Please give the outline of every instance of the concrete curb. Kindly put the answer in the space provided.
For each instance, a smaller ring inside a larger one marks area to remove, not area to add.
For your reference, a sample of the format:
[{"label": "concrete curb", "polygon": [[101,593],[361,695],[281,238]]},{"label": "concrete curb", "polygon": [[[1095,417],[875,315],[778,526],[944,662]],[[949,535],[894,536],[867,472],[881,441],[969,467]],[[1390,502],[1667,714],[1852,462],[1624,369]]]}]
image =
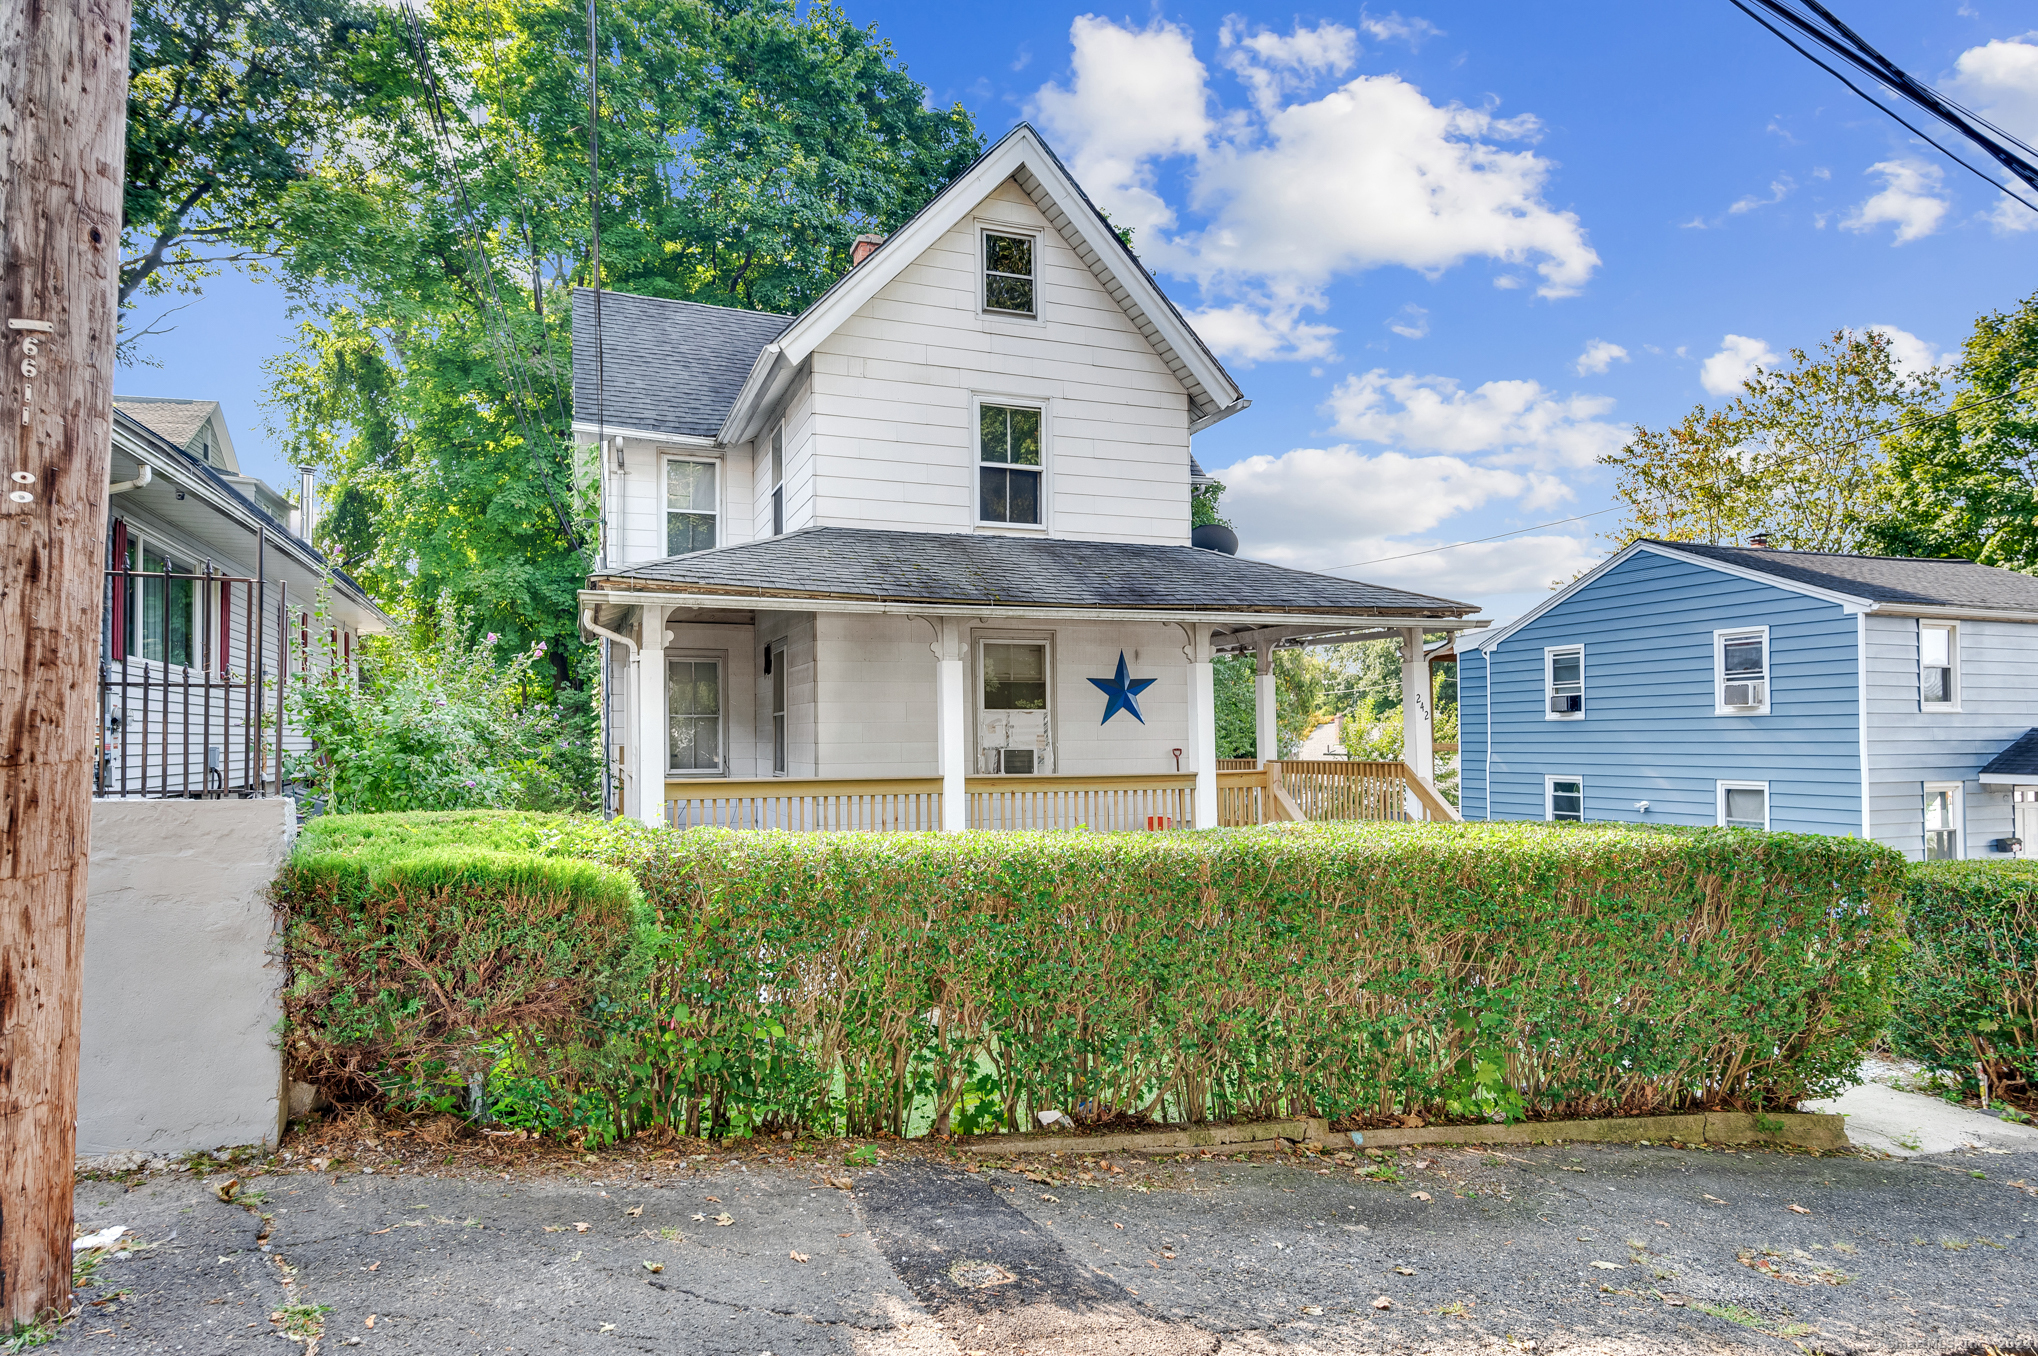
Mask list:
[{"label": "concrete curb", "polygon": [[1329,1132],[1326,1119],[1314,1118],[1194,1129],[1097,1135],[1049,1134],[993,1135],[962,1141],[972,1151],[996,1154],[1091,1154],[1229,1148],[1271,1147],[1278,1139],[1315,1145],[1348,1143],[1364,1148],[1454,1144],[1540,1144],[1574,1142],[1635,1143],[1774,1144],[1825,1149],[1849,1148],[1843,1116],[1830,1114],[1718,1112],[1714,1113],[1492,1125],[1467,1125]]}]

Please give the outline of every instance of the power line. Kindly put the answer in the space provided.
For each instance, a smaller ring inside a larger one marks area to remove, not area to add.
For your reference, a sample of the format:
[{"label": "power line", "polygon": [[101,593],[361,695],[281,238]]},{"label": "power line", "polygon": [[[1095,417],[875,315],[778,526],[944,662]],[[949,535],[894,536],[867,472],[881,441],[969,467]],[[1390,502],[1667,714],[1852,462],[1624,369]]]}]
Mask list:
[{"label": "power line", "polygon": [[1332,567],[1329,569],[1349,569],[1440,552],[1474,544],[1480,544],[1602,515],[1620,509],[1619,504],[1607,508],[1546,523],[1489,536],[1396,555]]}]

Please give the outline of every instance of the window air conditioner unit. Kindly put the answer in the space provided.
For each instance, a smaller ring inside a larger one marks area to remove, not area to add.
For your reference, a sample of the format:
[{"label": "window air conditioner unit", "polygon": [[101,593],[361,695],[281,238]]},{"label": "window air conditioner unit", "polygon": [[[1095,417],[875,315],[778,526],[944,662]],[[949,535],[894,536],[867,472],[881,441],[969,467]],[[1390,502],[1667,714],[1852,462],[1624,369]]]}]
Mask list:
[{"label": "window air conditioner unit", "polygon": [[1759,707],[1764,704],[1766,683],[1760,681],[1732,682],[1723,685],[1723,704],[1730,708],[1748,708]]},{"label": "window air conditioner unit", "polygon": [[1552,714],[1574,714],[1582,712],[1582,695],[1578,694],[1554,695],[1549,698],[1549,709]]}]

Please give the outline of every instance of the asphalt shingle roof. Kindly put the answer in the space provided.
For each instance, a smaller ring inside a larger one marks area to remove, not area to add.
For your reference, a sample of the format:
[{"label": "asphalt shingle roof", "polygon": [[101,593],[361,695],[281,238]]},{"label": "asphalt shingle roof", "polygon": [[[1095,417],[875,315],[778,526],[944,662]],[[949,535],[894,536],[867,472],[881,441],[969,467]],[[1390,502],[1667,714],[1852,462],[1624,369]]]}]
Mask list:
[{"label": "asphalt shingle roof", "polygon": [[2026,778],[2038,783],[2038,729],[2032,729],[2017,739],[1980,770],[1979,776],[1983,779],[2010,777]]},{"label": "asphalt shingle roof", "polygon": [[746,544],[599,572],[589,582],[591,588],[615,587],[799,598],[1027,606],[1457,617],[1477,611],[1473,605],[1186,547],[818,526]]},{"label": "asphalt shingle roof", "polygon": [[598,421],[615,428],[715,438],[760,352],[792,323],[793,317],[608,291],[601,292],[601,351],[605,400],[597,401],[594,292],[577,287],[573,294],[573,392],[575,421],[585,424]]},{"label": "asphalt shingle roof", "polygon": [[217,401],[129,397],[116,395],[114,403],[117,408],[181,449],[186,448],[219,407]]},{"label": "asphalt shingle roof", "polygon": [[1657,543],[1673,550],[1876,602],[2038,613],[2038,577],[1957,558],[1886,557],[1719,546],[1698,543],[1665,541]]}]

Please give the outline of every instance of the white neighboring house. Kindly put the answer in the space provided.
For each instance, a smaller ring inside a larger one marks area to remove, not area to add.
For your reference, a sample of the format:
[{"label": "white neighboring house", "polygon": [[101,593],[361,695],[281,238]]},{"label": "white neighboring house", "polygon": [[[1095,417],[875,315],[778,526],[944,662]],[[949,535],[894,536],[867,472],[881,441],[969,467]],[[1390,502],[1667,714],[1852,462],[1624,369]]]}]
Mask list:
[{"label": "white neighboring house", "polygon": [[[1197,827],[1256,819],[1262,812],[1223,796],[1215,752],[1212,654],[1258,652],[1260,758],[1274,757],[1271,649],[1310,640],[1400,637],[1411,671],[1423,671],[1420,633],[1478,626],[1469,604],[1280,567],[1190,546],[1191,436],[1248,407],[1240,389],[1030,126],[1010,132],[888,240],[859,239],[853,270],[797,318],[583,289],[574,296],[574,425],[603,514],[599,560],[580,599],[582,635],[603,643],[611,805],[651,823],[804,827]],[[1410,765],[1428,770],[1428,713],[1411,702]]]},{"label": "white neighboring house", "polygon": [[274,683],[283,656],[295,681],[324,663],[325,647],[314,643],[312,610],[321,581],[330,574],[331,654],[350,668],[357,637],[384,630],[389,621],[351,580],[332,568],[308,539],[315,528],[315,487],[307,471],[298,498],[313,509],[310,522],[287,497],[241,470],[218,402],[116,396],[108,509],[108,554],[101,644],[97,795],[104,797],[260,796],[278,792],[274,717],[282,712],[286,752],[307,747],[290,722],[291,683]]}]

